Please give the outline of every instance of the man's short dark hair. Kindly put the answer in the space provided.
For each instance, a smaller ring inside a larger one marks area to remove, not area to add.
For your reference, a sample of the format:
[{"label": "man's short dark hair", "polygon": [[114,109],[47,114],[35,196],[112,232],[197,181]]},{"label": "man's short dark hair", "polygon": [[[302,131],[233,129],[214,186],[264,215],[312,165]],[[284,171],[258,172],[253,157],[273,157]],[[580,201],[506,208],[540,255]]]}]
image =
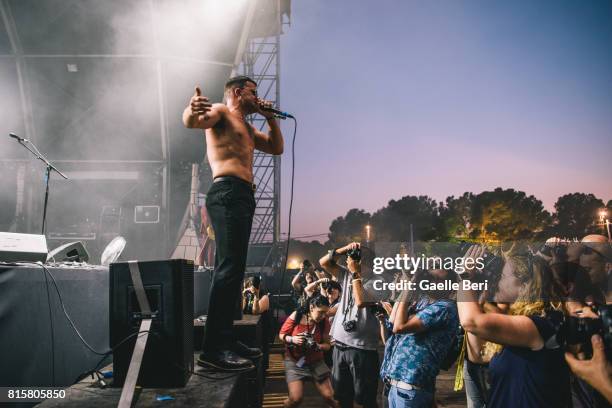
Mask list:
[{"label": "man's short dark hair", "polygon": [[236,88],[240,88],[240,89],[244,88],[247,82],[250,82],[257,86],[257,83],[253,80],[247,76],[237,76],[231,78],[226,82],[224,90],[226,92],[231,89]]},{"label": "man's short dark hair", "polygon": [[327,282],[327,290],[336,289],[340,292],[342,292],[342,287],[339,282],[331,280],[332,281]]}]

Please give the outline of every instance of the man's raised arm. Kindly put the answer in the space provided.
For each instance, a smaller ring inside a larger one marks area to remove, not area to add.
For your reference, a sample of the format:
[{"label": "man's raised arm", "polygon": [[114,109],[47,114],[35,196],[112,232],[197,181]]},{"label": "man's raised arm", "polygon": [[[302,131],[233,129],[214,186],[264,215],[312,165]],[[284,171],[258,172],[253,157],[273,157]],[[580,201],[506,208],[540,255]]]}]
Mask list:
[{"label": "man's raised arm", "polygon": [[188,128],[192,128],[205,129],[213,127],[217,123],[221,117],[223,109],[226,105],[218,104],[212,105],[207,97],[202,96],[200,88],[196,86],[194,94],[191,98],[189,104],[185,109],[182,116],[183,124]]},{"label": "man's raised arm", "polygon": [[258,113],[265,117],[270,131],[266,134],[252,127],[255,133],[255,148],[266,153],[276,155],[281,155],[284,150],[284,141],[282,133],[273,113],[263,110],[263,107],[271,107],[271,103],[262,100],[258,100],[258,104],[259,108]]},{"label": "man's raised arm", "polygon": [[319,261],[319,263],[323,269],[334,276],[339,280],[342,269],[337,263],[336,258],[347,253],[349,249],[354,248],[359,244],[353,243],[349,244],[344,247],[330,251],[327,255],[323,256]]}]

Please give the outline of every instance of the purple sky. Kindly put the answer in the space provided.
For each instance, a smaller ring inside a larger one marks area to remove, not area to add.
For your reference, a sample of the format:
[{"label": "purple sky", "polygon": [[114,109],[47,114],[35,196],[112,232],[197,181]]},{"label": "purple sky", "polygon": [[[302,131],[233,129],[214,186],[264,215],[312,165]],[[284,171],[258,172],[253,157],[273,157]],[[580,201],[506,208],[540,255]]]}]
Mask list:
[{"label": "purple sky", "polygon": [[[390,1],[309,0],[293,2],[292,24],[282,37],[281,107],[300,119],[296,147],[296,168],[292,236],[326,233],[332,220],[354,207],[372,212],[403,195],[428,195],[438,200],[468,191],[477,193],[499,187],[520,189],[541,199],[550,211],[558,196],[574,192],[593,193],[605,201],[612,199],[612,163],[612,1]],[[287,231],[291,155],[289,142],[283,156],[282,231]],[[284,126],[285,139],[290,142],[290,126]]]}]

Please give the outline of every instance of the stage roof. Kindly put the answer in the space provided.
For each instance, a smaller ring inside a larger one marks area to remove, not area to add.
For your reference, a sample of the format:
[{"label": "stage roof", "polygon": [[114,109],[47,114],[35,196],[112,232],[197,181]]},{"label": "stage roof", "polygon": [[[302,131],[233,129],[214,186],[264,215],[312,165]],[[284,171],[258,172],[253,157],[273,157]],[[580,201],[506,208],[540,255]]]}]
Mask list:
[{"label": "stage roof", "polygon": [[[221,101],[223,84],[231,73],[247,38],[274,35],[282,30],[276,11],[276,0],[129,0],[0,0],[0,135],[13,132],[33,140],[53,160],[152,160],[167,161],[170,153],[198,156],[203,153],[203,144],[181,125],[181,114],[196,84],[214,101]],[[0,159],[25,158],[27,153],[10,138],[0,138]],[[288,15],[290,11],[290,0],[281,0],[281,12]],[[245,36],[245,26],[250,28]]]}]

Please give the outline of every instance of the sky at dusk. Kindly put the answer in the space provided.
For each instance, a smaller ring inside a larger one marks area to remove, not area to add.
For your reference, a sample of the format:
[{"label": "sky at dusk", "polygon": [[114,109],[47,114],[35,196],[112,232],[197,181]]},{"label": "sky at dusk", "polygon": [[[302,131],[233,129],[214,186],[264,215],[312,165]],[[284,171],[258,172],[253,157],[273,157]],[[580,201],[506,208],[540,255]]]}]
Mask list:
[{"label": "sky at dusk", "polygon": [[[477,193],[498,187],[519,189],[539,198],[550,211],[560,195],[576,192],[592,193],[606,202],[612,197],[612,1],[390,1],[309,0],[293,1],[291,24],[281,38],[281,107],[298,118],[292,237],[327,233],[332,220],[357,207],[373,213],[391,200],[407,195],[427,195],[439,201],[469,191]],[[282,231],[287,231],[291,161],[290,146],[287,142],[282,167]],[[285,140],[290,141],[292,127],[284,126]]]}]

